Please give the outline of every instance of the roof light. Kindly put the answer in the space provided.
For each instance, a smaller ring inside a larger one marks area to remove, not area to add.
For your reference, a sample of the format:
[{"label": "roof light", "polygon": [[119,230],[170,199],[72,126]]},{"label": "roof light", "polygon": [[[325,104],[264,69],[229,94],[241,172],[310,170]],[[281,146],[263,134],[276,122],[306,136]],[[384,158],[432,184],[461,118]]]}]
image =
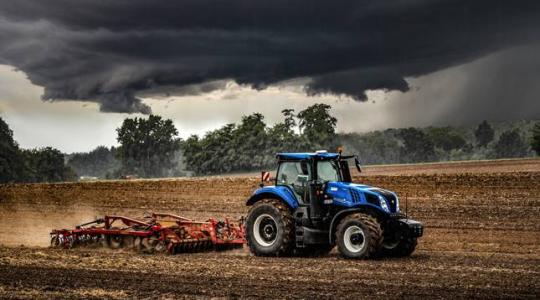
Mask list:
[{"label": "roof light", "polygon": [[320,154],[321,153],[326,153],[329,151],[325,150],[318,150],[314,153]]}]

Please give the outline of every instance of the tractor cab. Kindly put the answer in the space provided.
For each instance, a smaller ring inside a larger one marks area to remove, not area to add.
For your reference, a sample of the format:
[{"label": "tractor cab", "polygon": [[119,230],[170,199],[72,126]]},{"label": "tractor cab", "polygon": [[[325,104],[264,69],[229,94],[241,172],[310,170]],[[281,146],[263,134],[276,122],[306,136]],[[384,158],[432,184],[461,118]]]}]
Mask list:
[{"label": "tractor cab", "polygon": [[319,151],[312,153],[277,153],[278,167],[275,179],[275,187],[287,187],[294,196],[300,207],[308,207],[306,212],[309,216],[310,221],[317,225],[322,222],[331,217],[328,204],[333,204],[333,195],[341,189],[343,191],[349,189],[348,185],[352,182],[349,164],[349,160],[353,159],[358,172],[361,172],[361,167],[357,156],[344,156],[339,153],[329,153],[325,151]]},{"label": "tractor cab", "polygon": [[[276,186],[285,186],[289,187],[296,197],[299,202],[306,204],[311,202],[310,200],[313,195],[310,191],[310,187],[322,187],[330,182],[351,182],[351,177],[348,159],[354,158],[358,171],[361,172],[360,164],[356,156],[342,156],[339,154],[319,151],[314,153],[281,153],[277,155],[278,161],[278,167],[275,182]],[[315,191],[315,194],[325,193],[319,189]]]}]

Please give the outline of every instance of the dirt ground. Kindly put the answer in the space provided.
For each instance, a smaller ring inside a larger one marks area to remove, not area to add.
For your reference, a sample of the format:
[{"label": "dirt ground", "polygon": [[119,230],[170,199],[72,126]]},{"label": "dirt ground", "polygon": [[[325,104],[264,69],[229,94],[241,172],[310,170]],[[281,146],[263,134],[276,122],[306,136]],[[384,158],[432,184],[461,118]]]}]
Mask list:
[{"label": "dirt ground", "polygon": [[245,200],[258,184],[258,178],[243,176],[164,180],[115,181],[55,184],[0,185],[0,298],[188,298],[353,298],[524,298],[539,299],[540,293],[540,160],[512,160],[466,163],[448,166],[447,171],[439,165],[418,164],[418,174],[413,165],[386,166],[363,173],[355,181],[383,187],[398,192],[403,211],[407,202],[408,214],[426,225],[426,230],[415,253],[410,258],[363,261],[353,261],[340,258],[335,250],[328,256],[313,258],[261,258],[250,255],[247,249],[179,255],[143,255],[130,252],[101,249],[79,249],[65,250],[47,248],[51,228],[70,227],[106,213],[121,213],[138,216],[147,210],[179,213],[193,218],[224,217],[238,218],[246,213]]},{"label": "dirt ground", "polygon": [[389,165],[382,165],[368,166],[364,167],[364,173],[368,175],[394,175],[398,174],[403,175],[428,174],[445,174],[468,173],[485,173],[521,172],[540,171],[540,159],[534,159],[510,159],[494,160],[472,161],[461,161],[415,164]]}]

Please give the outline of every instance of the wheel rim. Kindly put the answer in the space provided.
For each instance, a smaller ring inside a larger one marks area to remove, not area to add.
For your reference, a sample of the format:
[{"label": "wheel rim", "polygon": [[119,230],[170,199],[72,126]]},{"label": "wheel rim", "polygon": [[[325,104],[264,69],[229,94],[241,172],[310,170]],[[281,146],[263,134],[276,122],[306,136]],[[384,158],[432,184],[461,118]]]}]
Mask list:
[{"label": "wheel rim", "polygon": [[254,225],[254,237],[257,243],[264,247],[268,247],[274,244],[277,238],[277,224],[275,220],[271,215],[267,214],[262,214],[256,218]]},{"label": "wheel rim", "polygon": [[385,239],[383,242],[383,248],[390,250],[396,248],[399,244],[400,240],[398,238],[394,237],[390,238],[392,239]]},{"label": "wheel rim", "polygon": [[347,250],[354,253],[358,253],[362,251],[366,245],[365,240],[365,234],[362,228],[358,226],[354,225],[347,228],[344,233],[344,244]]}]

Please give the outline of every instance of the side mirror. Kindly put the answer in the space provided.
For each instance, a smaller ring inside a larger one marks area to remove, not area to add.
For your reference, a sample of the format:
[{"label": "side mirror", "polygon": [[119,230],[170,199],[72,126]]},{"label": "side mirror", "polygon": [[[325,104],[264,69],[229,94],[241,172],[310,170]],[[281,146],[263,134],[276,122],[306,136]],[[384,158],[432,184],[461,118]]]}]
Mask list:
[{"label": "side mirror", "polygon": [[298,175],[297,177],[297,181],[302,183],[303,184],[308,182],[309,178],[309,176],[307,175]]},{"label": "side mirror", "polygon": [[359,159],[356,157],[355,158],[355,165],[359,173],[363,172],[362,171]]}]

